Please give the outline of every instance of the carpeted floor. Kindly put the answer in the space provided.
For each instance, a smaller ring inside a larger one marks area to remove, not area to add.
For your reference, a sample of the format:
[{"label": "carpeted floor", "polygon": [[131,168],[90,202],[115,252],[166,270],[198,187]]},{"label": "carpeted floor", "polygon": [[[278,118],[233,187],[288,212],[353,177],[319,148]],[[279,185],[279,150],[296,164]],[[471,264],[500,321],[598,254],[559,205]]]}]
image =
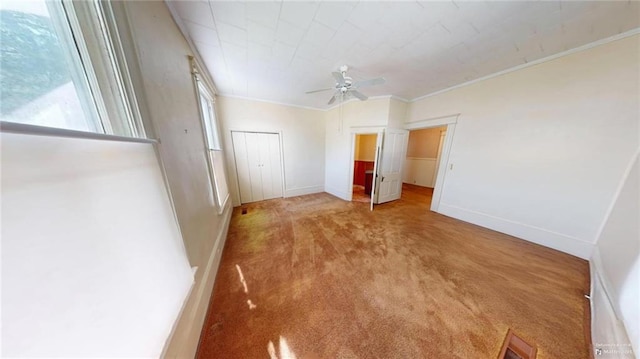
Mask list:
[{"label": "carpeted floor", "polygon": [[588,350],[584,335],[586,299],[582,296],[588,292],[588,263],[578,258],[428,211],[431,190],[406,185],[401,200],[379,206],[371,213],[366,203],[345,202],[326,193],[247,204],[248,213],[242,216],[240,208],[235,208],[198,352],[200,358],[496,358],[509,328],[538,349],[538,358],[588,358]]},{"label": "carpeted floor", "polygon": [[370,195],[365,193],[364,188],[364,186],[357,185],[353,185],[352,197],[352,201],[355,202],[359,202],[370,203],[371,199]]}]

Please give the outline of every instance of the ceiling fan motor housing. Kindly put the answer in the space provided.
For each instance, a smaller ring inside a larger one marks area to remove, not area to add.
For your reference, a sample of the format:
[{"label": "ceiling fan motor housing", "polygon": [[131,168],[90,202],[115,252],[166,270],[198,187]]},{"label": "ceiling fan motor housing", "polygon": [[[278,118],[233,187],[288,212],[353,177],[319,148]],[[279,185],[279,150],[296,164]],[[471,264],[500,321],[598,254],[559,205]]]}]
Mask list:
[{"label": "ceiling fan motor housing", "polygon": [[[381,84],[385,82],[384,78],[378,78],[356,82],[354,87],[354,85],[352,77],[345,75],[348,69],[348,65],[344,65],[339,68],[340,72],[331,72],[336,82],[334,87],[336,92],[329,101],[328,104],[330,105],[335,102],[337,94],[341,96],[340,98],[344,99],[347,94],[355,97],[363,101],[368,98],[357,90],[362,87]],[[308,91],[307,93],[314,93],[329,90],[332,88]]]}]

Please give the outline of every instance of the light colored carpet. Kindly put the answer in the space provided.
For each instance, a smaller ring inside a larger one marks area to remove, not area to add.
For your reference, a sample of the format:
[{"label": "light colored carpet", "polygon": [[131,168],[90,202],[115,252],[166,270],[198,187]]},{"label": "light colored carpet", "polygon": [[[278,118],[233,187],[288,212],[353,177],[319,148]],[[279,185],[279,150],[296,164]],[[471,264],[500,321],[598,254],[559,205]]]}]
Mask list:
[{"label": "light colored carpet", "polygon": [[584,335],[586,299],[582,296],[588,292],[588,265],[586,261],[521,240],[428,211],[429,190],[407,185],[401,200],[379,206],[371,213],[366,203],[348,203],[326,194],[320,194],[261,202],[245,206],[249,210],[245,216],[235,208],[198,353],[198,358],[267,358],[271,357],[322,358],[497,358],[508,328],[538,348],[538,358],[588,358],[588,350]]}]

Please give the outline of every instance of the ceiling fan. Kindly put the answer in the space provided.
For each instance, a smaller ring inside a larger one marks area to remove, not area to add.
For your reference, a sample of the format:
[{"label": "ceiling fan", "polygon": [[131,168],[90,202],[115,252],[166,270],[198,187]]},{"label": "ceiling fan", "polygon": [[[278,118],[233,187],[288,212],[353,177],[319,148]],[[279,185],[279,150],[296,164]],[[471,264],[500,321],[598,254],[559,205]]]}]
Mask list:
[{"label": "ceiling fan", "polygon": [[383,84],[385,83],[385,79],[381,77],[372,79],[354,82],[352,78],[346,75],[348,68],[347,64],[340,67],[340,72],[331,72],[337,82],[334,87],[327,88],[305,92],[308,94],[331,90],[335,90],[334,94],[328,102],[329,105],[333,104],[337,98],[344,100],[347,96],[351,95],[363,101],[368,97],[356,90],[363,87]]}]

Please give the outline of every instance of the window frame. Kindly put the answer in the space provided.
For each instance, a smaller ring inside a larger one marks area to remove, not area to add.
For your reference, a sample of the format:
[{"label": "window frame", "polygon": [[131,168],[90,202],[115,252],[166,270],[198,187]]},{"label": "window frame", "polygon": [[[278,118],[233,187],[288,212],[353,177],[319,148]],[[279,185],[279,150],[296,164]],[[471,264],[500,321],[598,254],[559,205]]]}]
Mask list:
[{"label": "window frame", "polygon": [[[203,134],[204,148],[206,155],[209,179],[213,203],[216,207],[219,215],[223,213],[230,199],[230,195],[229,182],[226,176],[226,171],[225,160],[223,155],[222,144],[220,137],[219,124],[217,120],[214,92],[206,79],[201,75],[201,68],[195,59],[190,56],[189,59],[191,63],[194,86],[194,91],[198,105],[198,111]],[[222,173],[216,173],[215,165],[217,156],[220,156],[219,160],[222,161]],[[225,180],[226,192],[221,199],[219,179]],[[205,117],[204,111],[205,107],[210,113]],[[207,103],[203,103],[202,97],[206,99]]]},{"label": "window frame", "polygon": [[87,1],[58,0],[47,2],[53,25],[61,41],[64,41],[63,48],[72,58],[72,66],[69,70],[74,84],[78,81],[87,83],[89,93],[78,94],[82,107],[90,110],[85,112],[87,126],[93,129],[88,131],[7,121],[0,121],[0,132],[5,132],[62,137],[84,138],[131,142],[156,143],[157,141],[147,137],[144,124],[123,46],[121,36],[111,3],[97,0]]}]

